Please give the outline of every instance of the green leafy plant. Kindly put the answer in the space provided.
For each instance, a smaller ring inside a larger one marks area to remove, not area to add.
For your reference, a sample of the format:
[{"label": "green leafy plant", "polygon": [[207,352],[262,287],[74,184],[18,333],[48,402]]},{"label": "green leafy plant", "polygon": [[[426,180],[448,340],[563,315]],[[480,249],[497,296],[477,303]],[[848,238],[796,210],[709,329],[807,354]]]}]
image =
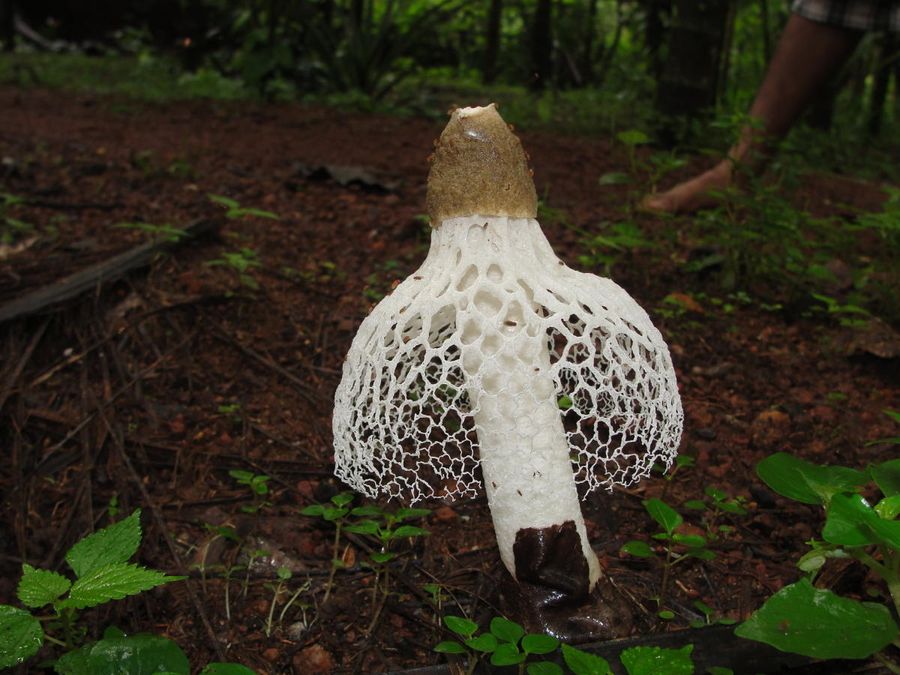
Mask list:
[{"label": "green leafy plant", "polygon": [[209,194],[206,196],[214,203],[225,208],[225,212],[226,218],[232,219],[236,219],[248,217],[257,217],[278,220],[279,216],[272,212],[255,208],[246,207],[242,207],[238,201],[221,195]]},{"label": "green leafy plant", "polygon": [[[63,647],[70,652],[57,662],[57,672],[79,672],[74,664],[92,662],[101,652],[107,654],[111,648],[108,639],[142,653],[158,646],[162,651],[171,650],[168,641],[156,637],[111,635],[98,642],[72,652],[84,636],[84,628],[77,624],[78,611],[142,592],[185,577],[171,576],[127,561],[137,552],[141,540],[140,509],[121,521],[81,539],[66,553],[65,560],[74,573],[74,580],[56,572],[36,568],[26,563],[17,590],[17,598],[28,610],[0,604],[0,668],[11,667],[34,655],[46,641]],[[33,613],[48,606],[51,612],[48,616]]]},{"label": "green leafy plant", "polygon": [[[663,542],[665,553],[661,559],[663,570],[663,574],[658,597],[658,605],[665,606],[672,569],[677,565],[691,559],[712,560],[716,554],[707,547],[707,539],[701,535],[681,533],[677,531],[684,522],[683,517],[674,509],[659,498],[651,498],[643,502],[645,509],[654,521],[660,526],[661,530],[652,535],[653,539]],[[656,549],[646,542],[639,540],[630,540],[621,547],[621,551],[639,558],[659,558]]]},{"label": "green leafy plant", "polygon": [[[488,632],[480,632],[477,623],[463,617],[448,615],[443,618],[445,626],[458,638],[442,641],[433,648],[438,653],[465,657],[464,673],[472,675],[483,658],[488,658],[492,666],[517,666],[520,673],[531,675],[562,675],[565,671],[557,664],[557,654],[573,675],[612,675],[610,664],[603,658],[560,642],[557,638],[548,635],[529,633],[519,624],[502,617],[494,617],[490,622]],[[694,672],[691,657],[693,644],[679,649],[666,649],[655,647],[635,647],[621,651],[619,658],[629,675],[689,675]]]},{"label": "green leafy plant", "polygon": [[[293,575],[290,569],[285,567],[279,567],[276,572],[277,580],[275,584],[267,586],[273,591],[272,600],[267,618],[265,632],[267,638],[271,635],[273,628],[273,622],[275,611],[279,598]],[[301,594],[309,589],[310,583],[307,581],[296,590],[289,598],[282,608],[278,618],[278,623],[282,622],[286,613]],[[304,616],[304,625],[306,625],[306,621]]]},{"label": "green leafy plant", "polygon": [[580,243],[588,252],[578,256],[578,261],[581,266],[590,269],[601,269],[603,273],[608,275],[616,263],[626,254],[634,251],[651,248],[652,244],[644,235],[641,229],[634,223],[630,221],[621,221],[612,223],[600,223],[597,227],[598,231],[590,232],[580,230],[583,236]]},{"label": "green leafy plant", "polygon": [[430,534],[426,529],[405,523],[405,521],[426,517],[431,511],[427,508],[401,508],[394,512],[389,512],[376,505],[365,505],[352,509],[351,515],[361,519],[357,522],[345,525],[344,530],[350,533],[376,537],[380,550],[370,552],[368,565],[375,571],[375,580],[372,591],[373,617],[373,626],[378,614],[378,592],[381,588],[381,604],[387,598],[390,588],[389,565],[399,554],[391,550],[393,542],[403,539],[412,539]]},{"label": "green leafy plant", "polygon": [[259,290],[259,285],[255,278],[248,272],[252,269],[259,268],[263,266],[259,260],[256,251],[247,247],[243,247],[237,251],[223,253],[222,257],[205,262],[206,266],[226,266],[234,270],[238,275],[239,279],[244,286],[254,291]]},{"label": "green leafy plant", "polygon": [[182,229],[169,224],[163,224],[159,225],[141,222],[124,222],[113,225],[117,228],[137,230],[151,234],[153,237],[176,243],[188,234]]},{"label": "green leafy plant", "polygon": [[[813,581],[830,558],[849,558],[858,561],[884,582],[895,611],[900,611],[900,459],[886,461],[862,471],[840,466],[818,465],[785,453],[777,453],[758,463],[757,474],[774,491],[795,501],[823,507],[826,516],[820,538],[810,542],[811,550],[799,559],[798,566],[807,576],[780,590],[734,632],[741,637],[764,642],[782,650],[817,658],[863,659],[873,656],[892,672],[900,674],[900,666],[881,651],[900,638],[900,630],[887,607],[882,604],[842,597],[827,589],[814,587]],[[883,497],[872,504],[861,493],[872,482],[881,492]]]},{"label": "green leafy plant", "polygon": [[261,509],[271,505],[266,499],[270,492],[268,482],[271,478],[267,475],[257,474],[244,470],[229,470],[229,475],[233,478],[241,485],[248,487],[253,499],[253,503],[242,505],[241,510],[246,513],[253,514],[258,513]]},{"label": "green leafy plant", "polygon": [[338,555],[342,530],[346,517],[350,512],[350,506],[355,496],[349,492],[343,492],[331,497],[330,503],[310,505],[301,510],[300,514],[312,517],[319,517],[335,526],[335,531],[333,540],[331,566],[326,584],[323,602],[327,601],[332,590],[334,577],[337,569],[344,566],[343,557]]},{"label": "green leafy plant", "polygon": [[740,517],[747,515],[746,499],[742,497],[733,498],[725,492],[714,486],[707,486],[704,490],[705,499],[693,499],[685,501],[682,505],[685,509],[701,512],[703,516],[703,522],[709,539],[714,540],[720,536],[727,535],[735,529],[733,525],[720,523],[720,518],[724,515]]}]

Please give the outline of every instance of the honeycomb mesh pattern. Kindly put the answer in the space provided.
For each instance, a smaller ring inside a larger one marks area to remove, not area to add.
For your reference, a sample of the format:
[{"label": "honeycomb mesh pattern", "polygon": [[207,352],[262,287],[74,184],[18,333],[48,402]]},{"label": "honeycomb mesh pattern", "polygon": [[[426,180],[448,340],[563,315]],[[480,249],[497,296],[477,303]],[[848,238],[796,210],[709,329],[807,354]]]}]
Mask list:
[{"label": "honeycomb mesh pattern", "polygon": [[[344,363],[342,380],[336,392],[333,422],[336,475],[356,490],[371,497],[383,495],[411,500],[476,496],[481,486],[477,416],[485,394],[502,398],[505,384],[496,380],[506,367],[502,359],[527,359],[528,368],[551,378],[556,391],[536,387],[529,395],[550,397],[558,409],[569,446],[574,478],[582,492],[631,484],[647,475],[655,462],[670,466],[680,441],[683,413],[668,348],[644,310],[614,281],[570,269],[556,257],[536,220],[473,216],[448,220],[433,231],[431,248],[423,265],[377,305],[360,327]],[[546,344],[546,353],[538,355],[526,345]]]}]

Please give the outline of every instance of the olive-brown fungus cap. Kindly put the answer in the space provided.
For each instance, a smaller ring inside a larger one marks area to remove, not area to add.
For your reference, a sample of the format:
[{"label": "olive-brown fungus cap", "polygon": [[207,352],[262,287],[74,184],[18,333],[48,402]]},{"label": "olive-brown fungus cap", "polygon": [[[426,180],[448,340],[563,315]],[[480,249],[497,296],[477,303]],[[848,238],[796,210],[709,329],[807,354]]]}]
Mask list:
[{"label": "olive-brown fungus cap", "polygon": [[454,110],[436,145],[428,178],[426,205],[433,228],[450,218],[476,215],[521,218],[535,218],[537,211],[537,196],[525,153],[520,142],[500,116],[494,104],[479,108],[463,108]]}]

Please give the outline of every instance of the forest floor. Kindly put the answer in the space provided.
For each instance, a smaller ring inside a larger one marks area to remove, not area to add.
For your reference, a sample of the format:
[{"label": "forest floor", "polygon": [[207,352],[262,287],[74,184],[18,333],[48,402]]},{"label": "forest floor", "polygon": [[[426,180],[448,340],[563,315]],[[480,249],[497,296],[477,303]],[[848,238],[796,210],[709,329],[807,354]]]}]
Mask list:
[{"label": "forest floor", "polygon": [[[428,157],[442,124],[430,120],[347,113],[309,106],[194,102],[161,105],[8,87],[0,89],[0,191],[23,199],[0,214],[26,224],[0,251],[0,306],[166,232],[207,220],[215,229],[156,255],[148,265],[36,315],[23,316],[0,326],[0,432],[5,460],[0,468],[0,603],[13,603],[22,562],[66,571],[62,555],[81,536],[108,523],[107,507],[145,510],[140,562],[192,578],[85,613],[92,636],[108,625],[165,634],[187,651],[195,668],[211,660],[234,660],[263,673],[382,672],[444,662],[431,648],[443,638],[439,616],[464,613],[485,625],[496,610],[497,550],[485,499],[426,504],[432,513],[416,522],[431,535],[397,543],[398,559],[391,563],[392,592],[384,601],[366,559],[376,542],[360,534],[340,540],[344,563],[325,602],[334,527],[298,511],[347,489],[332,478],[331,407],[343,360],[355,331],[373,304],[420,265],[430,237],[423,216]],[[665,219],[631,210],[635,188],[597,179],[628,166],[627,148],[610,139],[523,132],[543,206],[545,232],[560,257],[578,269],[599,223],[634,222],[647,245],[613,252],[611,275],[648,311],[669,342],[687,415],[681,453],[696,460],[667,480],[656,476],[630,488],[588,496],[583,507],[593,548],[635,615],[635,633],[673,631],[703,618],[698,599],[721,617],[740,620],[799,573],[794,565],[821,522],[820,509],[777,498],[755,477],[755,464],[779,450],[818,462],[860,467],[895,456],[896,446],[871,441],[897,435],[884,409],[899,409],[897,359],[886,324],[873,348],[870,334],[806,304],[722,291],[713,275],[685,271],[685,262],[704,254],[687,218]],[[648,539],[655,530],[641,500],[662,495],[672,505],[703,498],[711,486],[742,502],[746,516],[683,511],[694,532],[716,531],[715,559],[677,566],[665,603],[675,618],[657,618],[660,565],[618,552],[628,539]],[[800,176],[790,201],[822,218],[880,211],[886,194],[877,183],[810,171]],[[861,596],[872,582],[847,565],[829,568],[833,588]],[[228,472],[237,470],[268,476],[269,494],[255,496]],[[209,194],[277,214],[277,219],[227,212]],[[279,567],[291,569],[267,636],[267,623]],[[871,256],[878,243],[862,236],[851,256]],[[679,169],[682,176],[706,160]]]}]

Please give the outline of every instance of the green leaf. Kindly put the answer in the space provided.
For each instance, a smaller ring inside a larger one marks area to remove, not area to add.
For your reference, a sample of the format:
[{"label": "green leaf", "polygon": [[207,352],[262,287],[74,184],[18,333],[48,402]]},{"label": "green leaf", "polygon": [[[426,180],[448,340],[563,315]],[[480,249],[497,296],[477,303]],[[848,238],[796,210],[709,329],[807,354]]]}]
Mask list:
[{"label": "green leaf", "polygon": [[641,558],[654,557],[655,553],[651,547],[645,542],[637,540],[633,540],[625,543],[620,550],[630,555]]},{"label": "green leaf", "polygon": [[324,515],[325,509],[323,505],[319,504],[315,504],[307,506],[300,511],[301,515],[316,517],[320,517]]},{"label": "green leaf", "polygon": [[528,634],[523,637],[521,642],[522,650],[528,654],[547,654],[556,650],[560,644],[558,639],[552,636],[544,634]]},{"label": "green leaf", "polygon": [[349,492],[342,492],[332,497],[330,501],[335,505],[339,507],[344,507],[348,505],[353,501],[354,497],[353,493]]},{"label": "green leaf", "polygon": [[67,599],[61,602],[59,606],[82,608],[97,606],[111,600],[121,599],[173,581],[177,581],[185,578],[171,576],[130,563],[115,563],[94,570],[79,579],[73,584]]},{"label": "green leaf", "polygon": [[378,535],[380,527],[377,521],[370,520],[366,520],[344,526],[344,531],[350,533],[370,535]]},{"label": "green leaf", "polygon": [[498,642],[495,636],[490,633],[485,633],[480,635],[470,638],[465,641],[465,645],[473,650],[485,653],[492,653],[498,647]]},{"label": "green leaf", "polygon": [[119,522],[98,531],[81,539],[66,554],[65,559],[78,577],[82,577],[101,567],[117,563],[124,563],[136,553],[141,541],[140,509],[136,509],[131,515]]},{"label": "green leaf", "polygon": [[565,644],[561,646],[562,656],[569,669],[576,675],[612,675],[609,663],[601,657],[593,655]]},{"label": "green leaf", "polygon": [[467,638],[472,636],[478,629],[478,625],[474,622],[468,619],[453,615],[443,616],[443,620],[448,629],[459,635]]},{"label": "green leaf", "polygon": [[670,535],[683,521],[683,518],[673,509],[660,499],[656,498],[652,498],[644,501],[644,505],[647,511],[656,522]]},{"label": "green leaf", "polygon": [[707,507],[706,503],[701,500],[694,499],[685,501],[682,505],[685,508],[693,510],[705,510]]},{"label": "green leaf", "polygon": [[155,635],[134,635],[100,640],[64,655],[53,666],[58,675],[119,675],[123,673],[130,675],[145,675],[159,673],[175,673],[179,675],[189,675],[190,671],[188,659],[176,643],[166,638]]},{"label": "green leaf", "polygon": [[898,629],[886,607],[875,603],[860,602],[841,597],[828,590],[814,588],[807,578],[803,579],[782,589],[772,596],[746,621],[736,628],[735,634],[740,637],[766,643],[780,650],[820,659],[864,659],[884,648],[898,637]]},{"label": "green leaf", "polygon": [[457,642],[453,641],[442,641],[433,647],[433,651],[440,653],[451,654],[465,654],[466,650],[464,646]]},{"label": "green leaf", "polygon": [[857,487],[866,483],[867,478],[865,473],[844,467],[817,465],[780,451],[764,459],[757,466],[757,474],[775,492],[799,502],[809,504],[827,504],[834,494],[845,491],[852,491]]},{"label": "green leaf", "polygon": [[352,509],[351,515],[359,517],[376,518],[383,515],[383,511],[380,507],[372,505],[363,505]]},{"label": "green leaf", "polygon": [[730,668],[717,666],[709,666],[706,671],[708,675],[734,675],[734,671]]},{"label": "green leaf", "polygon": [[377,564],[384,564],[392,560],[397,557],[397,553],[385,552],[374,552],[370,554],[371,560]]},{"label": "green leaf", "polygon": [[257,675],[254,671],[240,664],[219,662],[211,662],[200,673],[200,675]]},{"label": "green leaf", "polygon": [[6,605],[0,605],[0,669],[9,668],[21,663],[26,659],[38,652],[43,644],[44,635],[40,622],[27,611]]},{"label": "green leaf", "polygon": [[390,533],[390,538],[393,539],[413,537],[424,536],[430,535],[430,532],[426,529],[409,525],[402,525]]},{"label": "green leaf", "polygon": [[53,602],[69,590],[71,583],[66,577],[54,572],[35,568],[27,564],[23,564],[23,574],[18,585],[17,596],[24,606],[32,608],[38,608]]},{"label": "green leaf", "polygon": [[561,667],[554,663],[545,661],[527,664],[526,671],[527,675],[563,675],[563,671]]},{"label": "green leaf", "polygon": [[663,610],[658,612],[658,617],[666,621],[674,619],[675,615],[671,610]]},{"label": "green leaf", "polygon": [[326,521],[331,522],[342,519],[350,511],[346,508],[341,508],[326,506],[324,506],[322,516]]},{"label": "green leaf", "polygon": [[886,520],[880,517],[866,502],[863,497],[857,494],[838,494],[833,497],[827,509],[826,521],[822,531],[823,539],[831,543],[846,546],[863,546],[871,544],[879,544],[900,550],[900,521]]},{"label": "green leaf", "polygon": [[573,406],[573,402],[571,398],[565,395],[558,398],[557,405],[560,410],[568,410]]},{"label": "green leaf", "polygon": [[207,194],[207,198],[214,203],[230,209],[239,208],[240,206],[239,202],[235,200],[221,195],[211,194]]},{"label": "green leaf", "polygon": [[705,494],[713,499],[718,502],[725,501],[728,497],[727,493],[724,492],[713,486],[708,486],[704,491]]},{"label": "green leaf", "polygon": [[491,633],[501,640],[512,643],[517,644],[519,640],[525,633],[524,629],[520,624],[499,616],[492,619],[490,625],[490,629]]},{"label": "green leaf", "polygon": [[693,548],[686,551],[685,555],[692,557],[697,558],[701,560],[708,561],[715,559],[716,555],[714,551],[704,548]]},{"label": "green leaf", "polygon": [[879,502],[874,508],[876,513],[883,519],[888,520],[895,520],[900,513],[900,495],[895,495],[890,497],[886,497]]},{"label": "green leaf", "polygon": [[627,184],[631,182],[631,177],[627,174],[623,172],[608,172],[600,176],[598,183],[601,186],[606,186]]},{"label": "green leaf", "polygon": [[650,139],[644,132],[635,129],[631,129],[620,132],[616,135],[617,140],[628,146],[634,146],[648,143]]},{"label": "green leaf", "polygon": [[672,540],[676,543],[693,548],[700,548],[706,546],[706,539],[703,537],[698,535],[682,534],[676,533],[672,536]]},{"label": "green leaf", "polygon": [[502,666],[515,665],[524,662],[528,656],[524,653],[519,651],[515,644],[509,642],[505,642],[499,644],[491,656],[490,663],[495,666]]},{"label": "green leaf", "polygon": [[629,675],[658,675],[662,673],[669,675],[692,675],[695,670],[690,656],[694,647],[691,643],[680,649],[668,649],[657,647],[634,647],[624,650],[619,657]]},{"label": "green leaf", "polygon": [[886,497],[900,496],[900,459],[895,459],[870,467],[870,473],[873,479]]}]

